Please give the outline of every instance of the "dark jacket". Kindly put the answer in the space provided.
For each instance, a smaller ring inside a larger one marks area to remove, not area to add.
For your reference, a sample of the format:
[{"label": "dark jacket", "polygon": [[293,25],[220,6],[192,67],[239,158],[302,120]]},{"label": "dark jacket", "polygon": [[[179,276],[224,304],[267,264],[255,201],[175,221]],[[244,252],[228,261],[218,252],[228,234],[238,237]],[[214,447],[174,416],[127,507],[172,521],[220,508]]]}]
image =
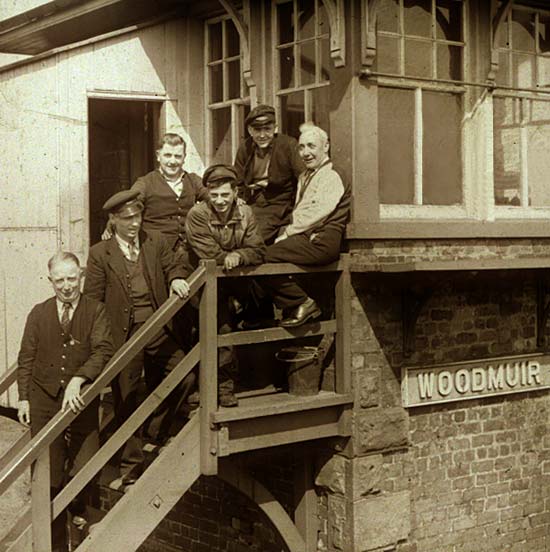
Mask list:
[{"label": "dark jacket", "polygon": [[64,336],[59,321],[55,296],[35,306],[27,318],[18,359],[17,379],[20,400],[29,400],[31,380],[49,395],[55,398],[61,389],[65,388],[73,376],[81,376],[92,382],[101,372],[114,352],[109,324],[104,305],[89,297],[81,296],[71,321],[70,336]]},{"label": "dark jacket", "polygon": [[169,242],[170,247],[174,248],[177,243],[185,241],[185,219],[190,208],[198,202],[207,198],[207,190],[202,184],[202,179],[195,173],[186,173],[183,178],[183,187],[182,194],[178,197],[167,183],[159,171],[155,170],[137,179],[131,190],[137,190],[141,193],[144,205],[143,218],[143,231],[157,230],[163,233]]},{"label": "dark jacket", "polygon": [[[254,202],[264,201],[268,204],[284,204],[293,205],[296,191],[297,177],[306,169],[298,153],[297,141],[292,137],[282,134],[276,134],[273,139],[271,146],[271,158],[268,170],[268,185],[264,191],[255,196]],[[238,174],[241,195],[248,201],[250,197],[247,191],[247,186],[251,183],[255,146],[253,139],[249,137],[241,143],[237,152],[234,164]]]},{"label": "dark jacket", "polygon": [[243,265],[253,265],[262,263],[265,253],[265,246],[258,230],[255,218],[249,206],[234,204],[227,222],[222,222],[208,202],[204,201],[192,208],[189,213],[186,221],[187,247],[189,259],[193,268],[197,266],[199,259],[215,259],[218,265],[223,264],[226,255],[231,252],[239,252]]},{"label": "dark jacket", "polygon": [[[117,350],[127,339],[132,325],[132,305],[130,283],[130,275],[127,270],[123,255],[114,235],[110,239],[96,244],[90,249],[84,288],[84,293],[88,296],[104,302],[110,319],[114,343]],[[167,240],[159,231],[146,231],[142,229],[139,234],[140,256],[143,260],[144,275],[148,285],[153,308],[156,309],[166,301],[170,282],[177,278],[185,278],[187,274],[181,256],[173,252]]]}]

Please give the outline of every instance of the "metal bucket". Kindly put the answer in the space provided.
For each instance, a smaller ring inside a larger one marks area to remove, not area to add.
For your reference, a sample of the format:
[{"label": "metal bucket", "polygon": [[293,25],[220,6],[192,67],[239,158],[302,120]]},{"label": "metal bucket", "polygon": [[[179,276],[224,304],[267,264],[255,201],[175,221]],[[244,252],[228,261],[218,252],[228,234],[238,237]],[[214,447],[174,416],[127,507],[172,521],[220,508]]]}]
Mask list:
[{"label": "metal bucket", "polygon": [[275,357],[286,367],[289,390],[289,394],[301,396],[314,395],[318,394],[321,374],[321,365],[318,348],[311,346],[291,346],[280,350]]}]

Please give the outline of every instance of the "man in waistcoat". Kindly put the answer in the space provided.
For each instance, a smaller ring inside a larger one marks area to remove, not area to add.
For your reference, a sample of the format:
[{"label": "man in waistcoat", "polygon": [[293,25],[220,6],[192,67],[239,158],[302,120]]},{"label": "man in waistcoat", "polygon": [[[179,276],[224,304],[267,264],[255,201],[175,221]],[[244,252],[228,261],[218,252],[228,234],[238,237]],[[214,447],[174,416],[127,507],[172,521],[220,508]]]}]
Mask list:
[{"label": "man in waistcoat", "polygon": [[[192,208],[187,217],[186,226],[188,257],[194,269],[201,259],[215,259],[216,263],[228,271],[241,266],[260,264],[263,260],[265,249],[252,209],[248,206],[237,202],[237,175],[235,169],[228,165],[218,164],[210,167],[204,172],[203,180],[208,192],[208,200],[200,203]],[[219,402],[221,406],[230,407],[238,405],[234,394],[233,369],[233,349],[229,347],[219,347],[218,354]],[[232,331],[232,319],[228,305],[230,296],[240,298],[246,293],[247,289],[242,282],[224,278],[219,287],[218,308],[218,333],[228,333]]]},{"label": "man in waistcoat", "polygon": [[[185,280],[186,272],[181,255],[176,252],[163,234],[156,230],[142,228],[142,217],[143,207],[138,190],[125,190],[115,194],[105,202],[103,209],[108,213],[114,232],[110,239],[96,244],[90,249],[84,293],[88,296],[104,302],[110,319],[115,348],[120,348],[151,316],[168,299],[168,289],[183,298],[189,294],[189,286]],[[113,383],[113,392],[116,418],[120,425],[137,409],[137,396],[142,367],[145,367],[145,380],[148,391],[152,391],[162,380],[183,358],[184,354],[170,327],[165,327],[150,341],[143,351],[132,360]],[[184,401],[194,381],[192,372],[161,406],[148,422],[148,433],[153,440],[162,441],[167,437],[172,419],[180,403]],[[140,474],[143,457],[141,436],[138,431],[126,444],[122,453],[120,469],[123,485],[131,485]]]},{"label": "man in waistcoat", "polygon": [[[300,127],[300,133],[298,151],[306,167],[299,179],[296,200],[292,211],[290,223],[281,229],[275,243],[267,247],[265,262],[286,262],[302,265],[321,265],[328,264],[338,259],[346,224],[349,216],[351,197],[350,188],[333,168],[329,155],[329,141],[327,133],[322,129],[312,124],[305,124]],[[276,305],[283,311],[283,318],[280,325],[286,327],[296,327],[321,315],[321,310],[315,301],[304,290],[293,277],[270,277],[260,284],[265,288],[270,290]]]},{"label": "man in waistcoat", "polygon": [[235,162],[239,183],[239,193],[252,208],[261,234],[266,244],[271,244],[277,235],[280,228],[288,223],[296,191],[297,179],[305,168],[298,153],[296,140],[289,136],[277,133],[275,109],[268,105],[257,105],[246,117],[245,124],[249,137],[240,144],[236,155]]},{"label": "man in waistcoat", "polygon": [[[81,295],[82,272],[78,258],[71,253],[61,252],[51,258],[48,264],[49,278],[56,296],[35,306],[27,318],[18,359],[17,377],[19,394],[18,415],[20,422],[31,427],[33,437],[61,410],[70,409],[79,414],[63,434],[58,436],[50,446],[50,472],[51,497],[55,496],[75,473],[99,450],[98,398],[86,405],[82,398],[82,389],[99,375],[114,352],[109,324],[104,305],[94,299]],[[66,534],[66,513],[61,513],[52,524],[52,544],[54,552],[67,551]],[[68,508],[71,514],[86,517],[84,498],[78,497]]]}]

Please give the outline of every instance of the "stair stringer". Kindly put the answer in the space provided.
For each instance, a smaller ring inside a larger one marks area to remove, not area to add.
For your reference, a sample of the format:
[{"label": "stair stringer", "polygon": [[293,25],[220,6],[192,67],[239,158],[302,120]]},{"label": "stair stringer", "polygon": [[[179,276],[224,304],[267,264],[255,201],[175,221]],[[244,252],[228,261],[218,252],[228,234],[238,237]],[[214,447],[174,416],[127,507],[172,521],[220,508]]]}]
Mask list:
[{"label": "stair stringer", "polygon": [[219,470],[218,477],[238,490],[247,496],[256,503],[261,510],[265,513],[279,533],[290,551],[291,552],[306,552],[306,547],[304,539],[295,524],[286,511],[271,493],[259,482],[235,464],[235,462],[228,458],[219,463]]},{"label": "stair stringer", "polygon": [[118,552],[122,550],[132,552],[137,549],[175,505],[183,495],[200,476],[200,418],[196,414],[163,450],[138,480],[91,531],[87,538],[78,547],[75,552]]}]

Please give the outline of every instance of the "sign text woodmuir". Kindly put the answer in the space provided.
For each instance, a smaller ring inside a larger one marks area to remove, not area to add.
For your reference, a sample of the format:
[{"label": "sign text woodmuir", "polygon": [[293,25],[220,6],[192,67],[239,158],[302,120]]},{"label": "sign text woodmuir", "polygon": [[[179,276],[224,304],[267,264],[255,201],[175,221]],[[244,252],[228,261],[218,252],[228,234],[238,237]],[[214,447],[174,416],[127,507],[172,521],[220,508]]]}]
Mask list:
[{"label": "sign text woodmuir", "polygon": [[402,387],[403,403],[405,407],[410,407],[463,400],[550,388],[550,355],[540,355],[536,354],[483,360],[430,366],[404,368],[402,375]]}]

